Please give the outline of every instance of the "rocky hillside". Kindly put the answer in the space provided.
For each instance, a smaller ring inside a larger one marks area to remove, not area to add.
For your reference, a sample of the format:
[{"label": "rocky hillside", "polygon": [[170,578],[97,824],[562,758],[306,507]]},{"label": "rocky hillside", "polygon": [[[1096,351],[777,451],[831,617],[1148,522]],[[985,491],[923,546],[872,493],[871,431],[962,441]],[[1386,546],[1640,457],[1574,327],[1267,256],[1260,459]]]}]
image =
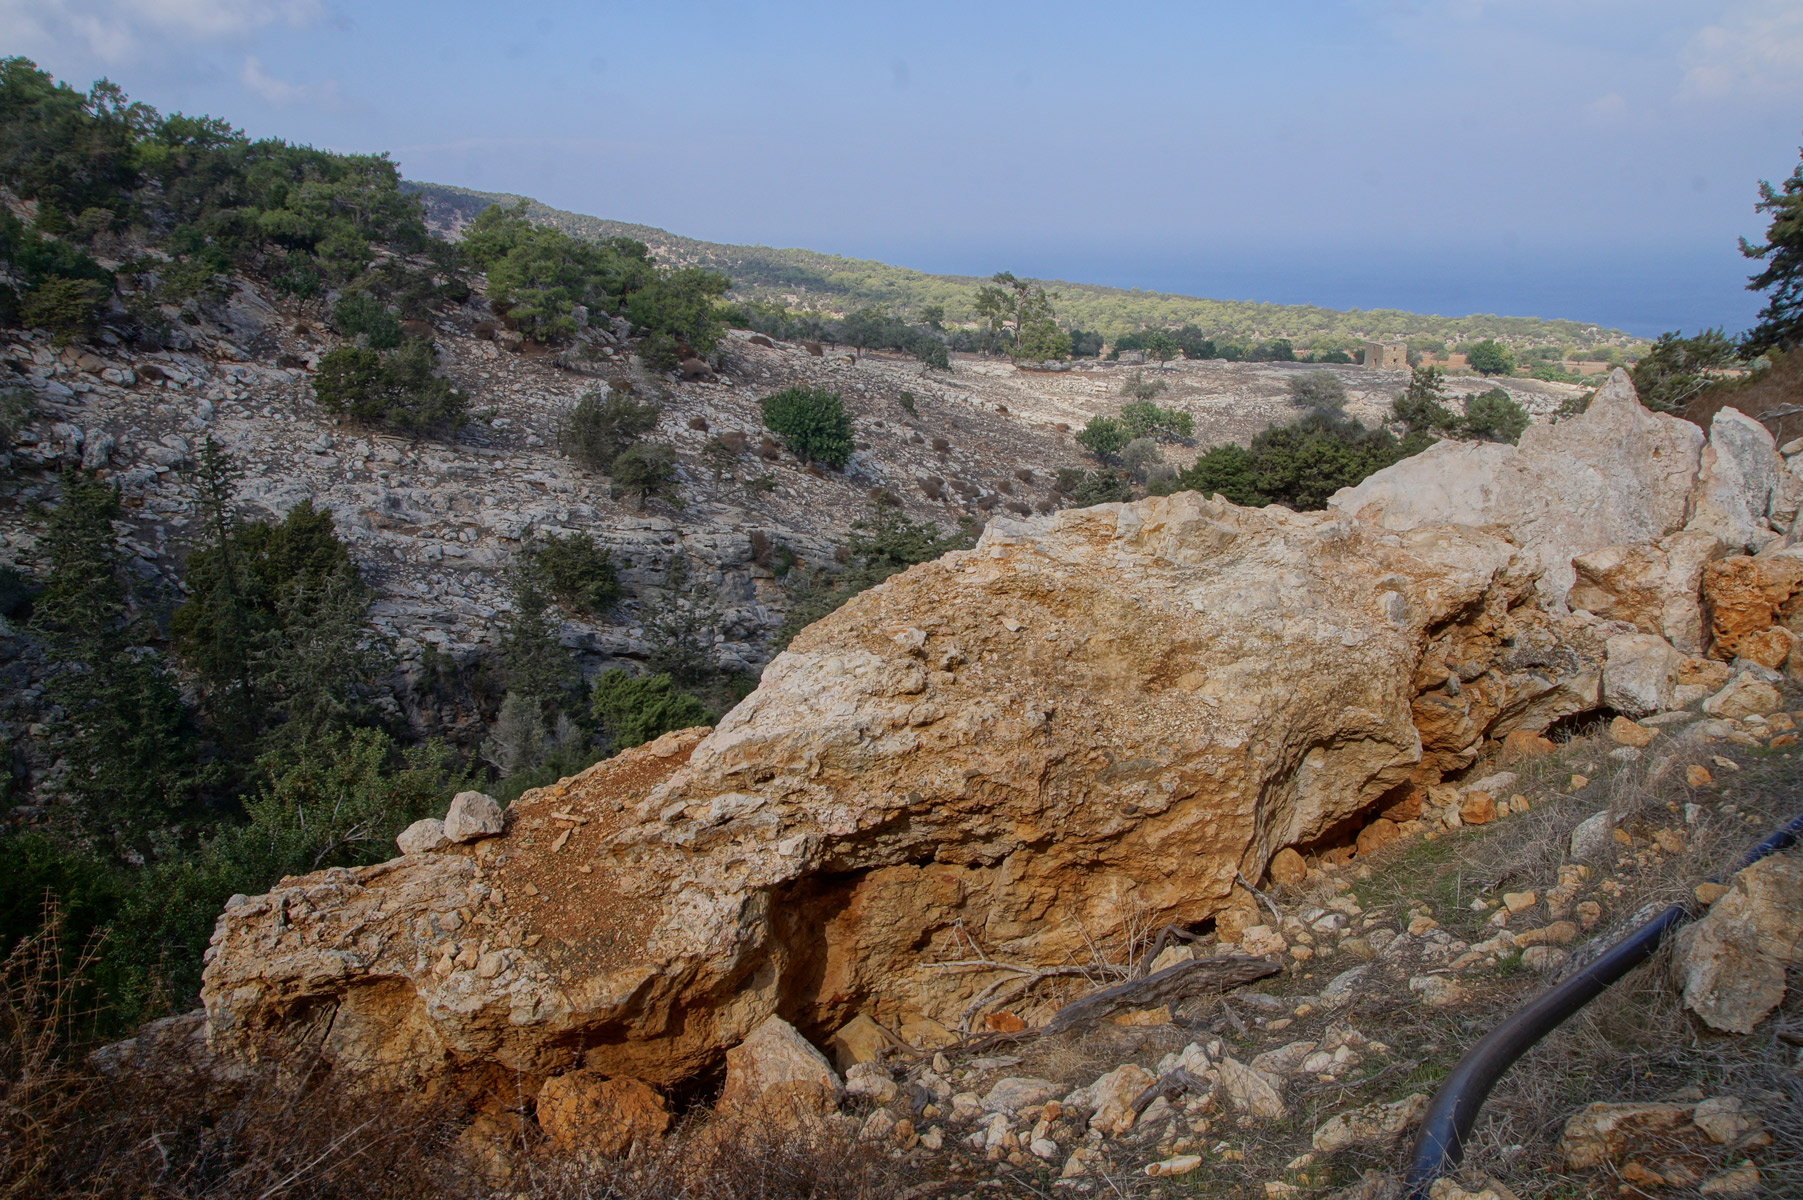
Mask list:
[{"label": "rocky hillside", "polygon": [[[491,313],[479,288],[429,323],[443,373],[468,394],[476,420],[452,436],[418,440],[343,424],[315,404],[312,375],[322,353],[340,342],[316,318],[242,280],[223,301],[190,307],[180,349],[142,351],[111,337],[58,350],[41,331],[0,332],[0,358],[36,408],[14,437],[11,477],[0,491],[0,559],[28,573],[41,566],[34,506],[55,501],[55,471],[80,464],[117,483],[126,498],[135,571],[175,588],[178,568],[194,538],[192,465],[210,436],[246,470],[238,497],[247,515],[279,518],[303,499],[329,510],[376,596],[371,621],[415,665],[425,646],[466,663],[490,649],[507,595],[506,569],[526,534],[589,533],[610,552],[628,599],[607,621],[566,620],[560,636],[594,668],[643,656],[642,610],[680,554],[714,596],[718,661],[727,669],[758,669],[791,598],[772,570],[771,548],[786,545],[803,566],[833,566],[834,549],[877,496],[945,529],[1000,512],[1044,510],[1060,502],[1050,488],[1059,467],[1093,465],[1068,437],[1093,415],[1117,410],[1127,367],[1105,363],[1065,372],[1022,371],[1006,361],[958,355],[947,373],[895,356],[826,351],[731,333],[702,379],[650,373],[636,362],[622,325],[588,331],[573,349],[555,355],[506,331]],[[1349,385],[1353,414],[1379,420],[1407,378],[1392,371],[1211,361],[1171,364],[1166,403],[1195,415],[1194,445],[1170,449],[1172,463],[1294,417],[1286,383],[1298,371],[1336,371]],[[580,395],[615,383],[636,385],[663,409],[656,436],[676,445],[681,506],[612,498],[607,476],[578,467],[555,447],[560,420]],[[758,455],[765,433],[757,398],[797,382],[842,393],[860,446],[844,473],[811,471],[789,454]],[[1522,380],[1507,385],[1531,410],[1547,416],[1572,389]],[[709,442],[737,431],[747,448],[726,462],[708,454]]]}]

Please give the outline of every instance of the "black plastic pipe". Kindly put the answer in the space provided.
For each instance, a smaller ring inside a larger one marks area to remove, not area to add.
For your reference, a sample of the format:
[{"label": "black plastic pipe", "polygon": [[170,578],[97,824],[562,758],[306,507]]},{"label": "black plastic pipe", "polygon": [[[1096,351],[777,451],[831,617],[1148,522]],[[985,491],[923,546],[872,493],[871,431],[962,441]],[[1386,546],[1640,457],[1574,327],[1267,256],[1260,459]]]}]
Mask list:
[{"label": "black plastic pipe", "polygon": [[[1650,957],[1669,933],[1698,915],[1694,903],[1673,905],[1632,932],[1599,957],[1532,1002],[1486,1035],[1453,1068],[1432,1101],[1414,1146],[1405,1177],[1408,1200],[1425,1200],[1434,1180],[1456,1169],[1462,1159],[1465,1141],[1497,1080],[1519,1057],[1570,1016]],[[1797,840],[1803,833],[1802,813],[1749,849],[1729,874],[1738,871]]]}]

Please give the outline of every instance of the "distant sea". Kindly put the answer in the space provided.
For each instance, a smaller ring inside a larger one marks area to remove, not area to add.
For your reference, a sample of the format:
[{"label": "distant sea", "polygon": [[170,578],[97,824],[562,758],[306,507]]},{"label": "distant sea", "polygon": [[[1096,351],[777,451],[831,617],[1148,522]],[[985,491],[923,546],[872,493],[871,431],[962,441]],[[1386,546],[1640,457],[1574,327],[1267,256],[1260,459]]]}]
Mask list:
[{"label": "distant sea", "polygon": [[986,275],[1005,268],[1019,275],[1232,300],[1318,305],[1336,309],[1388,308],[1451,317],[1476,313],[1581,320],[1651,338],[1674,328],[1689,333],[1719,324],[1731,334],[1752,325],[1763,297],[1744,288],[1751,264],[1731,245],[1692,250],[1644,247],[1555,249],[1502,248],[1490,253],[1409,247],[1393,251],[1332,247],[1303,252],[1283,246],[1159,251],[1029,245],[998,247],[992,243],[980,247],[885,245],[833,248],[836,252],[936,273]]}]

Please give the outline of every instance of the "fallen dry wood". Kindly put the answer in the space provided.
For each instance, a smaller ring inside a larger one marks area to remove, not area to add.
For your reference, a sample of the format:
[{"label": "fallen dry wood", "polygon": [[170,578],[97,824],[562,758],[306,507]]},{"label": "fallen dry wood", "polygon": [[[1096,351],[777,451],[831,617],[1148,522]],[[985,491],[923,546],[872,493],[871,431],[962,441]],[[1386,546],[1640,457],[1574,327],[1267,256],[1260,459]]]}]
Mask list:
[{"label": "fallen dry wood", "polygon": [[1213,1086],[1206,1080],[1198,1077],[1184,1067],[1178,1067],[1164,1075],[1142,1092],[1135,1102],[1133,1112],[1137,1120],[1154,1101],[1161,1096],[1172,1102],[1186,1090],[1198,1096],[1206,1094]]},{"label": "fallen dry wood", "polygon": [[1278,960],[1235,954],[1176,964],[1151,976],[1107,987],[1083,997],[1060,1009],[1040,1032],[1043,1036],[1061,1033],[1105,1018],[1118,1011],[1175,1003],[1199,993],[1224,991],[1281,971]]}]

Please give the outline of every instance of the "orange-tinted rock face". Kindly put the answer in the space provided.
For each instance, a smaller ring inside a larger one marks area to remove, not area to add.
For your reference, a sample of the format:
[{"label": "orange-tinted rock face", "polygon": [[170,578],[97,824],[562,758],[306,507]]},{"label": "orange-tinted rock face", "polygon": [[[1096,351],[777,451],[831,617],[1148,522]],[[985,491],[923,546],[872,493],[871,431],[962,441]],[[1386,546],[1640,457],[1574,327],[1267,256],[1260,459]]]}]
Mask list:
[{"label": "orange-tinted rock face", "polygon": [[1725,662],[1736,657],[1743,639],[1771,628],[1779,621],[1780,612],[1803,585],[1803,559],[1786,553],[1763,558],[1736,556],[1705,566],[1703,577],[1703,593],[1710,626],[1711,644],[1709,653]]}]

